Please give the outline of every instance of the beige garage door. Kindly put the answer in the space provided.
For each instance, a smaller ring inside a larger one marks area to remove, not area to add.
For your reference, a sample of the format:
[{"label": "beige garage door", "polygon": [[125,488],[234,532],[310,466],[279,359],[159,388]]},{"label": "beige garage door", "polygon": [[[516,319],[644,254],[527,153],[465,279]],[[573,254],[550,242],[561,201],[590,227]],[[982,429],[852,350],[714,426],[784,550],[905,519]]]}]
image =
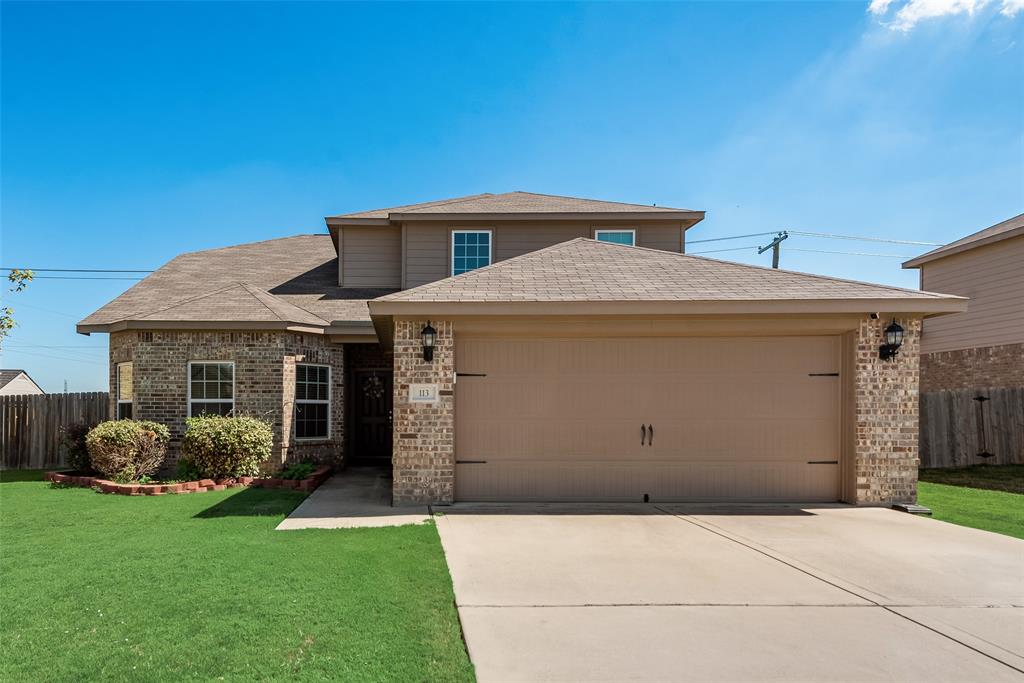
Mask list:
[{"label": "beige garage door", "polygon": [[463,501],[643,501],[645,494],[650,501],[837,501],[840,496],[840,353],[839,337],[798,337],[505,339],[468,337],[456,340],[456,499]]}]

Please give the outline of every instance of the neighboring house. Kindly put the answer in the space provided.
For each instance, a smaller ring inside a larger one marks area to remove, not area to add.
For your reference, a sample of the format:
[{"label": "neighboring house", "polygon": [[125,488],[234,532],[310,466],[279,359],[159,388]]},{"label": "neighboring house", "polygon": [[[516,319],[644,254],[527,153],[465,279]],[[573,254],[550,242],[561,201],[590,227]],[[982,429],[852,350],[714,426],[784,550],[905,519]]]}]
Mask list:
[{"label": "neighboring house", "polygon": [[[77,325],[80,333],[109,332],[112,399],[136,417],[164,421],[179,440],[188,414],[231,411],[264,416],[275,425],[274,465],[290,458],[393,465],[393,501],[400,503],[470,500],[606,500],[847,501],[864,505],[916,499],[918,348],[922,318],[966,309],[963,298],[685,256],[685,231],[703,218],[703,212],[516,192],[480,195],[326,218],[329,235],[306,235],[186,254],[173,260]],[[895,319],[905,331],[901,350],[893,360],[878,358],[885,330]]]},{"label": "neighboring house", "polygon": [[921,344],[921,391],[1009,387],[1024,387],[1024,213],[905,262],[903,268],[919,268],[921,290],[941,291],[968,297],[971,301],[969,311],[926,321]]},{"label": "neighboring house", "polygon": [[24,370],[18,369],[4,369],[0,371],[0,395],[36,395],[45,393]]}]

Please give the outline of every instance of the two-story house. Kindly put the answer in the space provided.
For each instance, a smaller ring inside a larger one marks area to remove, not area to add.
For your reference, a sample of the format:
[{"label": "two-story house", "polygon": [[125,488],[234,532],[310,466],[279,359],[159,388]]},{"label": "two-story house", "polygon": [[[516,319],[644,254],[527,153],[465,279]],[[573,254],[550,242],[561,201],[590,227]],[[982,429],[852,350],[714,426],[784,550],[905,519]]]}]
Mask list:
[{"label": "two-story house", "polygon": [[275,427],[275,463],[312,458],[338,463],[391,465],[395,503],[465,500],[603,500],[846,501],[865,505],[914,500],[916,494],[918,355],[922,318],[966,309],[963,298],[685,256],[685,231],[703,218],[701,211],[516,192],[480,195],[328,217],[328,234],[299,236],[180,255],[77,325],[81,333],[109,333],[111,402],[114,414],[162,421],[179,440],[187,416],[209,411],[266,417]]}]

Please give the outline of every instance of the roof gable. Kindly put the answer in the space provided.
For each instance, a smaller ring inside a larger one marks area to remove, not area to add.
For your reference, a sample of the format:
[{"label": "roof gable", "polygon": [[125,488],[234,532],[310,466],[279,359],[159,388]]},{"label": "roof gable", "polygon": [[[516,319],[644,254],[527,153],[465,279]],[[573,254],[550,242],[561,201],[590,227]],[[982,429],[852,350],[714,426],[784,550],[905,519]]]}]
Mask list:
[{"label": "roof gable", "polygon": [[671,252],[608,243],[579,238],[460,275],[379,298],[379,302],[654,302],[788,301],[811,300],[937,300],[958,298],[932,293],[735,263]]},{"label": "roof gable", "polygon": [[1014,237],[1024,235],[1024,212],[1014,217],[950,243],[902,263],[902,268],[916,268],[926,263],[942,258]]}]

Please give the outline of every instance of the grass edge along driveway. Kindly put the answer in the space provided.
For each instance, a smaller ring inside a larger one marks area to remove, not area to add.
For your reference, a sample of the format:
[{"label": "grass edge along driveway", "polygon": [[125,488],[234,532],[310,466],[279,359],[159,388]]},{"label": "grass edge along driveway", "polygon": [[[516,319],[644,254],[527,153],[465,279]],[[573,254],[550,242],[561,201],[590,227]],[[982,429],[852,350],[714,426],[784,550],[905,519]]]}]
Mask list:
[{"label": "grass edge along driveway", "polygon": [[434,524],[378,529],[274,531],[274,527],[301,501],[305,494],[283,490],[241,489],[180,496],[136,497],[101,495],[89,489],[58,489],[38,480],[41,474],[0,472],[0,600],[0,680],[109,680],[230,679],[473,681],[473,671],[463,645],[447,567]]},{"label": "grass edge along driveway", "polygon": [[918,490],[920,503],[932,509],[934,518],[960,525],[980,529],[1024,539],[1024,465],[978,465],[959,468],[921,469]]}]

